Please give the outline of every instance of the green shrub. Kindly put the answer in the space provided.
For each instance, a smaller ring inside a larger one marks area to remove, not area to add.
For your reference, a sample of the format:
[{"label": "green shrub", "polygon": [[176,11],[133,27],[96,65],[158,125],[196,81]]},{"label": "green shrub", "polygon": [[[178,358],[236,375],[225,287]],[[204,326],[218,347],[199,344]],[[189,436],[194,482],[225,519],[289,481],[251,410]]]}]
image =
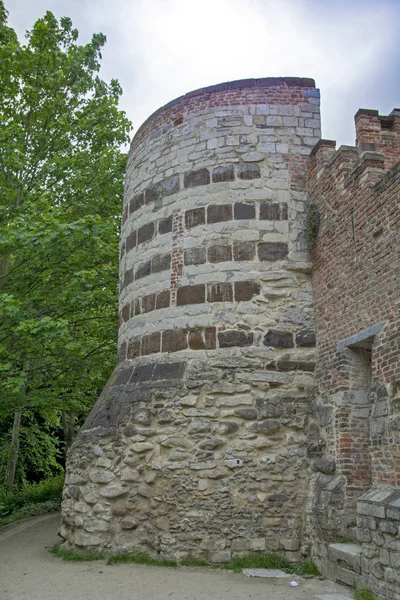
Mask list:
[{"label": "green shrub", "polygon": [[10,492],[0,488],[0,526],[22,518],[54,511],[59,509],[61,502],[61,498],[64,479],[64,475],[62,474],[36,483],[26,484],[16,491]]}]

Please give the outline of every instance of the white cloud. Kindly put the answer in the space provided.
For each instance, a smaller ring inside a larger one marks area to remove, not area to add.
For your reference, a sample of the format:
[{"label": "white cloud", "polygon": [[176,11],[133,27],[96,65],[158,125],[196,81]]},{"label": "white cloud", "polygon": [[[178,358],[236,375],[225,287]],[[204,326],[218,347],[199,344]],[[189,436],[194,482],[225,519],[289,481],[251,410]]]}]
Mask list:
[{"label": "white cloud", "polygon": [[353,143],[353,115],[361,105],[378,109],[382,112],[390,111],[398,99],[386,97],[385,88],[400,91],[400,76],[390,66],[395,48],[400,15],[400,4],[395,0],[367,1],[331,0],[172,0],[36,0],[34,9],[28,0],[12,0],[10,22],[20,30],[30,28],[34,20],[49,9],[58,17],[66,14],[72,18],[84,41],[96,30],[107,34],[108,43],[104,51],[102,75],[106,78],[118,77],[124,90],[122,105],[136,128],[159,106],[192,89],[234,79],[271,76],[297,76],[314,77],[321,90],[323,102],[323,136],[329,138],[336,138],[342,143]]}]

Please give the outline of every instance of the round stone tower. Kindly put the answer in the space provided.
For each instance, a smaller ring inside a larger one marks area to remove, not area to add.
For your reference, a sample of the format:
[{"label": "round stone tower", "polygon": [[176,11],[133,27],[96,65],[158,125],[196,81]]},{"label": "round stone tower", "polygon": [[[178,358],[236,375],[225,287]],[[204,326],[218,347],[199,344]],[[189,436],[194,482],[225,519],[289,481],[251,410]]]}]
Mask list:
[{"label": "round stone tower", "polygon": [[191,92],[159,109],[142,125],[132,142],[127,169],[123,224],[121,237],[119,363],[70,450],[64,494],[61,533],[72,547],[95,547],[106,552],[137,551],[178,558],[192,554],[215,562],[229,560],[234,553],[246,551],[281,551],[296,560],[302,547],[307,486],[307,445],[313,381],[315,335],[308,258],[304,245],[306,157],[320,137],[319,94],[312,79],[290,78],[266,78],[226,83]]}]

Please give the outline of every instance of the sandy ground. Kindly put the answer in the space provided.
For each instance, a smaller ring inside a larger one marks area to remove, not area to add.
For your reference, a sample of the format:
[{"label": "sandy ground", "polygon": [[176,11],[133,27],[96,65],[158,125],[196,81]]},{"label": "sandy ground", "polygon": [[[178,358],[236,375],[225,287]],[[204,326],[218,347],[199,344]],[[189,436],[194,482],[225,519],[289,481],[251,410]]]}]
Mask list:
[{"label": "sandy ground", "polygon": [[37,517],[16,525],[9,526],[0,530],[0,600],[249,600],[346,600],[353,597],[351,591],[332,582],[297,578],[298,587],[290,587],[290,579],[269,579],[251,578],[229,572],[190,568],[173,569],[133,565],[108,566],[102,561],[79,563],[66,562],[52,556],[47,550],[57,542],[58,515],[48,515],[43,517]]}]

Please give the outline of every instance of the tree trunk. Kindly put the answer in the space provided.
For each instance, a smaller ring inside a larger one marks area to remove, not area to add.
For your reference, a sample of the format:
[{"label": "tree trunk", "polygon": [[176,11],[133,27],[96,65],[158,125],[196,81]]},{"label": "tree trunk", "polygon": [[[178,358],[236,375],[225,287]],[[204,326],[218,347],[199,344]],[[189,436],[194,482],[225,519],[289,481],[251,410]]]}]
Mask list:
[{"label": "tree trunk", "polygon": [[62,410],[62,421],[64,436],[66,444],[66,453],[71,446],[74,438],[75,428],[75,413],[71,410],[69,414],[69,422],[67,422],[67,414],[65,410]]},{"label": "tree trunk", "polygon": [[8,466],[7,489],[10,493],[13,490],[15,477],[16,467],[18,458],[19,442],[19,436],[21,420],[22,410],[16,410],[14,415],[14,419],[12,435],[9,457]]}]

